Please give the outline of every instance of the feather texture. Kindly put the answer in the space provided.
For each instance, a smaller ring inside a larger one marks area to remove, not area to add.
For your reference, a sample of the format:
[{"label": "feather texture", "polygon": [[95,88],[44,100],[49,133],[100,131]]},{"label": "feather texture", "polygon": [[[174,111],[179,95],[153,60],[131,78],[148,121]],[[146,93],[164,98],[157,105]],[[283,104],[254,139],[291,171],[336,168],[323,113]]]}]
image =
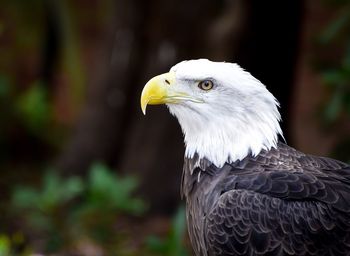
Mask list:
[{"label": "feather texture", "polygon": [[[176,76],[176,83],[172,88],[190,95],[195,99],[200,99],[201,103],[190,101],[184,101],[176,104],[168,103],[169,111],[176,116],[183,131],[186,147],[185,156],[191,158],[197,154],[199,158],[206,158],[220,168],[227,162],[233,162],[237,160],[241,160],[249,154],[258,155],[261,150],[267,150],[277,145],[278,135],[283,135],[279,124],[280,116],[278,109],[279,104],[275,98],[260,81],[244,70],[237,64],[221,62],[212,62],[205,59],[182,61],[170,69]],[[205,79],[213,80],[214,88],[208,92],[198,89],[198,82]]]},{"label": "feather texture", "polygon": [[[306,155],[282,143],[278,143],[277,147],[270,150],[263,150],[258,156],[248,156],[242,160],[231,163],[226,163],[222,168],[218,168],[205,159],[185,158],[182,192],[187,202],[187,216],[191,241],[196,255],[220,256],[229,255],[350,255],[350,165],[332,159]],[[196,179],[199,171],[201,175],[200,182]]]}]

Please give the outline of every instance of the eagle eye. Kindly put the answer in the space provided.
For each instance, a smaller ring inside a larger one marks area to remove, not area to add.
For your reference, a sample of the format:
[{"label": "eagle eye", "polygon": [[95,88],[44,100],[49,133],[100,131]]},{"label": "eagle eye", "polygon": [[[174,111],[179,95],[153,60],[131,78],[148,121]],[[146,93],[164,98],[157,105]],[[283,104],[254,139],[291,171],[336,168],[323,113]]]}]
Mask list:
[{"label": "eagle eye", "polygon": [[212,89],[213,87],[213,82],[210,80],[202,80],[204,81],[200,81],[198,84],[198,87],[203,90],[207,91]]}]

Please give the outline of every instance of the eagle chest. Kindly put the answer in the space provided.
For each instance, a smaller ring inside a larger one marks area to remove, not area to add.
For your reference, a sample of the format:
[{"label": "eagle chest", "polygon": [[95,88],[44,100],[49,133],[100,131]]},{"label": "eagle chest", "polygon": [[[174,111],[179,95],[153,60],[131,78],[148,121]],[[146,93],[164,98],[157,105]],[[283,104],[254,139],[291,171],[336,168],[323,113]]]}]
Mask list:
[{"label": "eagle chest", "polygon": [[195,255],[206,256],[208,255],[208,251],[206,237],[206,218],[213,206],[220,196],[220,193],[214,185],[216,177],[208,174],[196,167],[192,174],[188,171],[185,171],[182,187],[183,193],[186,198],[186,214],[189,236],[194,249]]}]

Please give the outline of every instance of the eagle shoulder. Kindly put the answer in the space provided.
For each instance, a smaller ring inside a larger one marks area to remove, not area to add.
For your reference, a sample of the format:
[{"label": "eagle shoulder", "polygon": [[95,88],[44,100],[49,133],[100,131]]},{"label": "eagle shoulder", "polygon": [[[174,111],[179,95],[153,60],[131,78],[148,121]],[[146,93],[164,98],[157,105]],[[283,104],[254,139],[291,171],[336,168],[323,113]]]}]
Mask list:
[{"label": "eagle shoulder", "polygon": [[[208,255],[323,255],[350,255],[350,166],[334,159],[306,155],[280,142],[277,148],[262,152],[256,157],[251,156],[239,161],[225,165],[220,169],[210,165],[205,168],[195,167],[193,173],[203,172],[204,183],[199,182],[192,176],[187,177],[187,185],[191,184],[186,196],[191,205],[192,190],[199,191],[204,191],[206,195],[210,195],[212,190],[214,200],[207,197],[206,200],[212,202],[210,207],[203,205],[205,214],[205,220],[202,224]],[[204,185],[215,184],[209,188],[200,188]]]}]

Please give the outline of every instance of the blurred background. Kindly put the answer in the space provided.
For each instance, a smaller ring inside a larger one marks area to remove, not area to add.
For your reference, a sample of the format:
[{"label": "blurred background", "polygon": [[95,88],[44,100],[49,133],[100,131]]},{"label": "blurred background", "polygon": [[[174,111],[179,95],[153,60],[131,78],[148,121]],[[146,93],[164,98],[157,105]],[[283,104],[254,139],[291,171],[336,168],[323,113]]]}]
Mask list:
[{"label": "blurred background", "polygon": [[276,1],[232,0],[177,1],[95,0],[0,0],[0,255],[30,255],[36,253],[44,255],[160,255],[178,256],[192,255],[187,236],[183,209],[179,191],[184,149],[180,126],[164,107],[150,107],[146,118],[142,115],[139,104],[140,92],[148,79],[167,70],[176,63],[184,59],[207,58],[217,61],[237,62],[265,84],[281,103],[282,125],[288,144],[308,153],[334,157],[350,163],[350,0],[298,0]]}]

